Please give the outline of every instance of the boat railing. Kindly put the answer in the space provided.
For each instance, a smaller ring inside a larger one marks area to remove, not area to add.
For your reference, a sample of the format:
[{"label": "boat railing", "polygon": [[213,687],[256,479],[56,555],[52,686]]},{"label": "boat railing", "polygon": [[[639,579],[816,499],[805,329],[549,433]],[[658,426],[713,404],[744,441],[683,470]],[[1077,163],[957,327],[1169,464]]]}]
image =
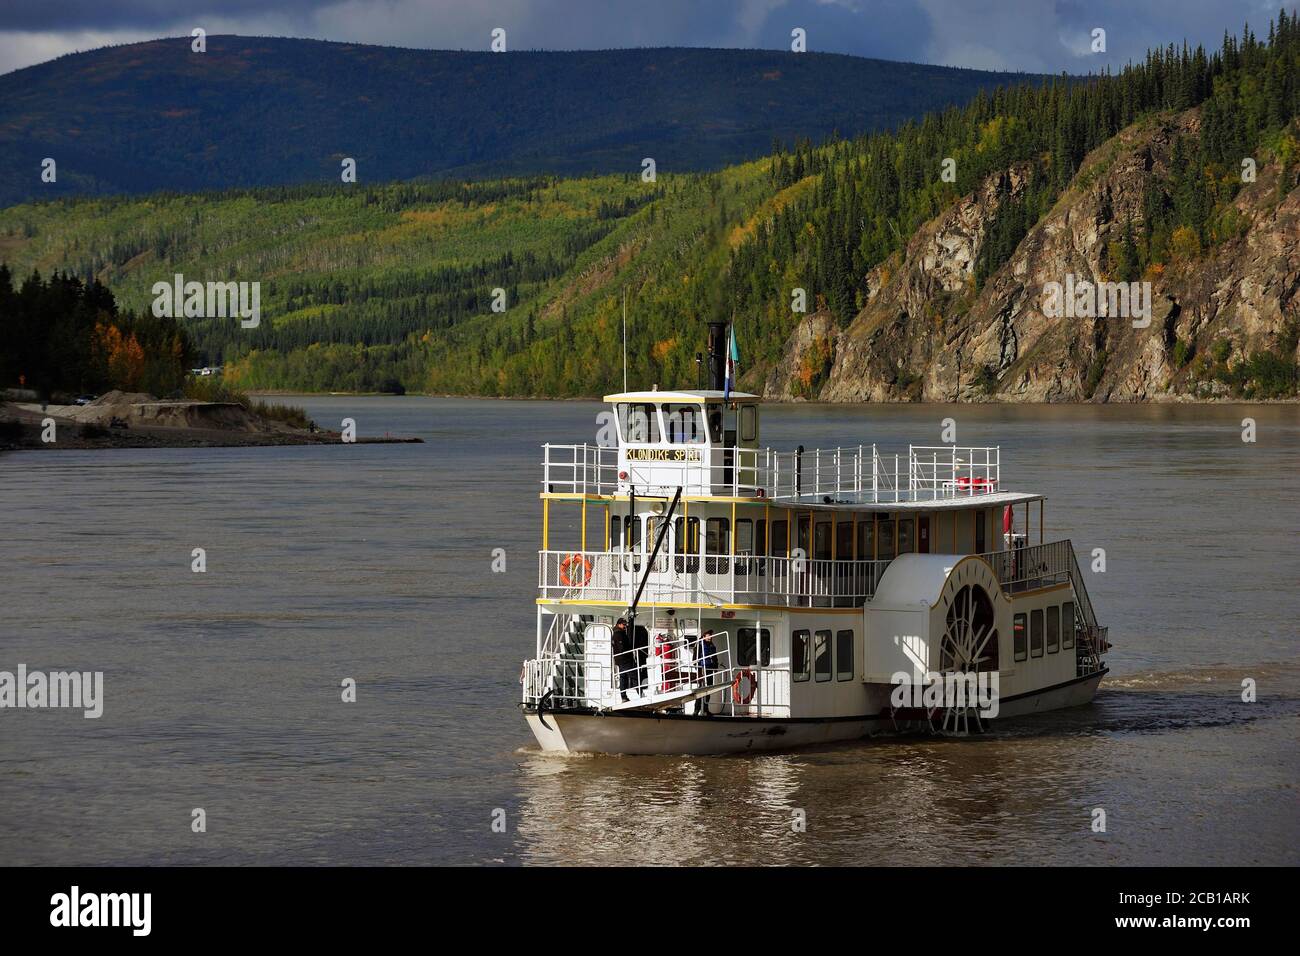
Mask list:
[{"label": "boat railing", "polygon": [[544,444],[543,489],[548,493],[610,496],[627,493],[666,494],[681,486],[684,494],[698,496],[725,496],[795,502],[890,503],[949,500],[997,493],[1000,488],[1000,449],[995,446],[909,446],[907,453],[882,454],[876,445],[788,451],[760,448],[697,446],[656,448],[652,461],[628,460],[620,470],[620,451],[617,446]]},{"label": "boat railing", "polygon": [[1067,583],[1072,585],[1078,621],[1080,676],[1092,673],[1102,666],[1101,657],[1109,650],[1108,629],[1098,624],[1090,597],[1079,567],[1076,553],[1070,540],[1064,540],[981,555],[992,567],[1004,591],[1010,594]]},{"label": "boat railing", "polygon": [[[733,673],[728,635],[724,631],[714,635],[713,654],[705,654],[702,635],[688,638],[656,634],[645,649],[630,649],[616,654],[607,646],[597,648],[588,646],[556,653],[525,661],[521,676],[523,702],[535,705],[545,697],[548,706],[559,710],[576,707],[617,708],[624,704],[652,706],[658,703],[672,705],[677,698],[690,697],[707,688],[715,688],[707,697],[730,692]],[[712,661],[708,667],[703,666],[706,655]]]},{"label": "boat railing", "polygon": [[1073,549],[1070,541],[1067,539],[1033,546],[1027,546],[981,555],[992,567],[1004,591],[1011,594],[1067,582],[1072,580]]},{"label": "boat railing", "polygon": [[761,604],[800,607],[861,607],[873,594],[888,561],[759,556],[746,554],[704,555],[659,554],[651,567],[648,556],[636,552],[539,550],[539,595],[546,599],[627,602],[644,575],[643,603]]}]

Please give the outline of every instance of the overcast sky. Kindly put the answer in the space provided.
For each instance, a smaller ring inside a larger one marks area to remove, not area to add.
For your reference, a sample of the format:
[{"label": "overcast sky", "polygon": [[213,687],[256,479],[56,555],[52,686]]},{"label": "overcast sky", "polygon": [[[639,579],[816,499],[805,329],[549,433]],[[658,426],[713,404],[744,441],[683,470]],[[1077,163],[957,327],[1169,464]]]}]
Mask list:
[{"label": "overcast sky", "polygon": [[[0,0],[0,73],[72,52],[145,39],[186,35],[197,25],[211,34],[274,35],[441,49],[487,49],[492,28],[505,27],[510,49],[571,49],[652,46],[691,46],[789,49],[791,29],[804,28],[809,50],[988,69],[1081,73],[1139,58],[1148,47],[1185,39],[1217,48],[1225,28],[1237,34],[1247,20],[1262,36],[1279,0],[278,0]],[[1106,54],[1093,54],[1089,48],[1093,28],[1106,29]]]}]

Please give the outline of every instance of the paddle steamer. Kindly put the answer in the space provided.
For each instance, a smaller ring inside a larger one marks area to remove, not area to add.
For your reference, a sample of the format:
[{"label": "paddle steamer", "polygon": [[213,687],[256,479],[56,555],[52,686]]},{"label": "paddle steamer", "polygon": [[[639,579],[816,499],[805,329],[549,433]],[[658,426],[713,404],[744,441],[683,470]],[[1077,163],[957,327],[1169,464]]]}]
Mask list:
[{"label": "paddle steamer", "polygon": [[[523,713],[540,746],[547,751],[641,754],[706,754],[791,748],[899,731],[974,732],[1010,717],[1088,703],[1106,673],[1107,629],[1099,626],[1070,540],[1045,541],[1045,497],[1004,488],[998,447],[916,446],[891,454],[872,446],[778,452],[761,444],[760,398],[730,390],[724,326],[710,325],[707,389],[609,394],[614,432],[601,444],[545,445],[535,656],[521,670]],[[624,620],[628,649],[615,655],[617,621]]]}]

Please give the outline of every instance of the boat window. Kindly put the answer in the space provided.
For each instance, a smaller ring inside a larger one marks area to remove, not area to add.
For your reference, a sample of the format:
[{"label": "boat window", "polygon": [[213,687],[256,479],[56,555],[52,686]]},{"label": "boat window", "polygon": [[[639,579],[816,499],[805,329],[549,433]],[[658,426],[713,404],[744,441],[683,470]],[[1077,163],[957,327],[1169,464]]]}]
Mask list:
[{"label": "boat window", "polygon": [[634,552],[639,550],[641,538],[641,523],[638,517],[625,516],[623,520],[624,530],[623,542],[625,551]]},{"label": "boat window", "polygon": [[751,555],[755,553],[753,533],[753,521],[749,519],[736,519],[736,553],[742,555]]},{"label": "boat window", "polygon": [[880,560],[891,560],[895,557],[894,548],[895,541],[893,520],[886,518],[878,522],[877,531],[877,536],[879,556]]},{"label": "boat window", "polygon": [[754,550],[754,554],[762,554],[766,553],[767,520],[758,520],[756,523],[756,536]]},{"label": "boat window", "polygon": [[1042,609],[1035,609],[1030,612],[1030,647],[1031,657],[1043,657],[1044,614]]},{"label": "boat window", "polygon": [[986,553],[986,526],[987,512],[983,509],[979,509],[974,512],[975,546],[975,553],[980,554]]},{"label": "boat window", "polygon": [[[727,556],[730,552],[730,523],[728,518],[720,517],[714,517],[706,519],[705,543],[706,555],[715,556]],[[716,573],[725,572],[727,568],[727,557],[707,557],[706,562],[706,570],[710,573]]]},{"label": "boat window", "polygon": [[678,444],[705,444],[706,436],[700,406],[692,404],[665,404],[664,409],[664,427],[667,442]]},{"label": "boat window", "polygon": [[766,628],[738,628],[737,665],[742,667],[755,666],[769,666],[771,658],[771,631]]},{"label": "boat window", "polygon": [[836,635],[836,669],[838,681],[851,680],[854,675],[854,630],[848,629],[838,631]]},{"label": "boat window", "polygon": [[[645,519],[645,550],[648,555],[653,549],[659,533],[660,527],[659,523],[662,519],[658,517],[650,516]],[[668,550],[666,540],[660,550],[661,554],[665,554]]]},{"label": "boat window", "polygon": [[839,560],[853,560],[853,525],[851,521],[842,521],[836,527],[836,540],[835,557]]},{"label": "boat window", "polygon": [[1076,627],[1074,602],[1064,602],[1061,607],[1062,645],[1065,649],[1072,649],[1075,645],[1075,633]]},{"label": "boat window", "polygon": [[818,560],[830,560],[832,553],[831,541],[832,537],[832,524],[828,521],[819,521],[815,523],[813,559]]},{"label": "boat window", "polygon": [[831,657],[832,651],[830,630],[818,630],[815,634],[814,649],[815,677],[817,682],[830,681],[832,676],[832,662]]},{"label": "boat window", "polygon": [[898,554],[904,554],[915,551],[914,532],[915,521],[911,518],[900,518],[898,522]]},{"label": "boat window", "polygon": [[788,532],[788,520],[772,521],[771,532],[771,547],[770,552],[773,556],[786,557],[789,549]]},{"label": "boat window", "polygon": [[675,569],[679,572],[697,573],[699,569],[699,519],[693,517],[687,518],[679,517],[675,519],[674,533],[676,554]]},{"label": "boat window", "polygon": [[1047,607],[1046,631],[1047,653],[1055,653],[1059,652],[1060,624],[1060,608],[1056,606]]},{"label": "boat window", "polygon": [[1015,661],[1023,661],[1027,659],[1026,629],[1027,625],[1027,615],[1023,613],[1016,613],[1013,620],[1013,648]]},{"label": "boat window", "polygon": [[741,420],[741,441],[746,442],[753,442],[757,440],[757,421],[756,406],[751,404],[741,406],[740,416]]},{"label": "boat window", "polygon": [[723,406],[717,403],[713,403],[706,406],[706,412],[709,438],[713,444],[720,445],[723,440]]},{"label": "boat window", "polygon": [[875,522],[873,516],[868,515],[864,520],[860,520],[857,527],[857,555],[859,560],[874,560],[874,536]]},{"label": "boat window", "polygon": [[797,630],[792,633],[791,644],[791,662],[792,680],[799,682],[809,680],[809,644],[810,632],[806,630]]},{"label": "boat window", "polygon": [[722,517],[707,518],[706,525],[706,553],[716,555],[728,554],[730,550],[730,536],[729,519]]},{"label": "boat window", "polygon": [[661,440],[659,428],[657,406],[652,403],[618,403],[618,412],[620,431],[626,443],[657,443]]}]

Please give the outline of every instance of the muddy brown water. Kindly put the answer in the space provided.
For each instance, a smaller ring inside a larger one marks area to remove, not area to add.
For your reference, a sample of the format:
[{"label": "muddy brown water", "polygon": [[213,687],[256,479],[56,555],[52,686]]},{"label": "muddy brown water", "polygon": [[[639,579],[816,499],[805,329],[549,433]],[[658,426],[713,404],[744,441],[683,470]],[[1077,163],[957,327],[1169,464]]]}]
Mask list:
[{"label": "muddy brown water", "polygon": [[[426,444],[319,447],[118,449],[0,454],[0,512],[4,519],[0,669],[104,671],[104,716],[92,721],[70,710],[0,710],[0,863],[549,863],[762,864],[1029,863],[1233,864],[1298,862],[1300,554],[1300,410],[1293,406],[1051,407],[787,407],[766,409],[763,439],[776,446],[937,444],[941,418],[955,417],[960,444],[1001,444],[1007,486],[1048,494],[1048,537],[1070,535],[1081,553],[1105,547],[1108,571],[1088,578],[1099,618],[1112,629],[1111,674],[1093,706],[1007,724],[985,738],[872,740],[802,752],[723,758],[556,757],[538,754],[516,708],[520,661],[532,652],[541,443],[591,440],[599,405],[408,398],[301,398],[325,428],[355,417],[361,435],[417,434]],[[1241,442],[1241,418],[1257,419],[1258,442]],[[357,680],[357,703],[341,702],[340,681]],[[491,573],[492,549],[506,548],[506,573]],[[206,549],[207,572],[191,572],[193,548]],[[191,811],[206,810],[207,833],[191,832]],[[1241,701],[1244,679],[1259,687],[1255,704]],[[1092,832],[1095,809],[1106,810],[1106,833]],[[504,811],[506,833],[492,832],[495,811]]]}]

